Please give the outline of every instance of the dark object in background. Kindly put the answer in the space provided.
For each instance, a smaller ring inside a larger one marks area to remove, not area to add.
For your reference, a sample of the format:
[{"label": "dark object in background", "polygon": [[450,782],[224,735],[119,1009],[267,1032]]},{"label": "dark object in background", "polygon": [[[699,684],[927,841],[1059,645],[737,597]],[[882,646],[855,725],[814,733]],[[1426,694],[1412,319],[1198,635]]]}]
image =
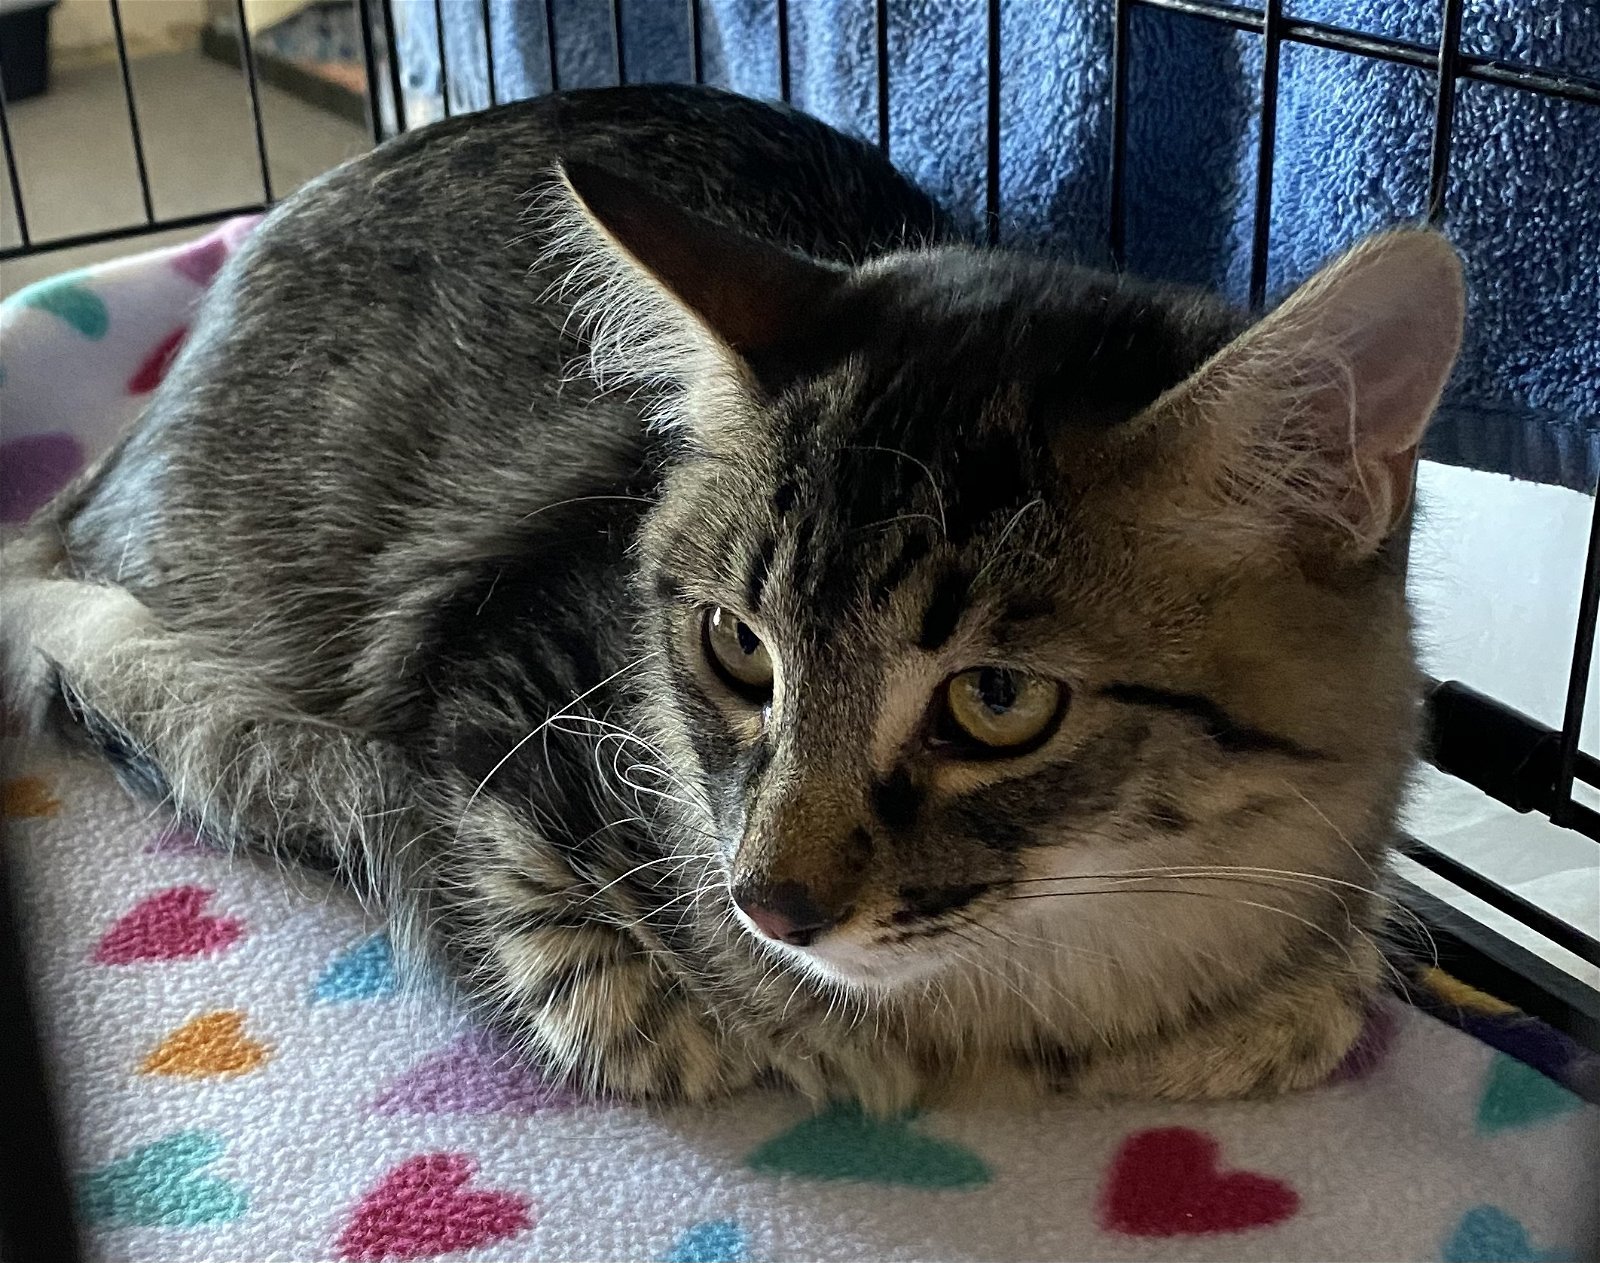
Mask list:
[{"label": "dark object in background", "polygon": [[40,0],[25,7],[16,7],[0,1],[0,77],[8,103],[39,95],[47,90],[49,83],[49,34],[51,13],[59,0]]},{"label": "dark object in background", "polygon": [[0,1118],[4,1118],[7,1144],[0,1148],[0,1263],[20,1263],[24,1260],[53,1263],[75,1263],[82,1258],[72,1208],[72,1199],[57,1133],[48,1076],[36,1033],[37,1027],[12,901],[9,861],[0,846]]}]

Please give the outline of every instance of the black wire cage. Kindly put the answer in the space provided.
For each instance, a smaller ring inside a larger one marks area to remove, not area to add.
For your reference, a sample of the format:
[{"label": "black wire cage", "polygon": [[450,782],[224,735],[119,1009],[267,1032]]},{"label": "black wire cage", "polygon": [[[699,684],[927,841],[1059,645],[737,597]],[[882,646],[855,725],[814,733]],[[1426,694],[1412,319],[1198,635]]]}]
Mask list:
[{"label": "black wire cage", "polygon": [[[1256,42],[1259,70],[1247,289],[1251,305],[1261,306],[1269,290],[1281,78],[1284,50],[1306,46],[1428,75],[1432,107],[1426,159],[1426,217],[1436,225],[1448,222],[1453,165],[1459,146],[1459,91],[1464,83],[1488,84],[1520,95],[1600,111],[1600,66],[1587,73],[1490,56],[1463,49],[1464,0],[1439,0],[1436,45],[1294,17],[1282,0],[1258,0],[1255,7],[1215,0],[1116,0],[1104,39],[1110,51],[1110,138],[1103,237],[1106,257],[1117,267],[1129,262],[1129,157],[1140,12],[1176,14]],[[1600,812],[1579,799],[1583,790],[1600,791],[1600,760],[1580,749],[1600,616],[1600,504],[1597,497],[1585,552],[1561,726],[1554,729],[1456,680],[1429,681],[1425,756],[1433,765],[1519,812],[1535,812],[1600,844]],[[0,1028],[8,1117],[16,1119],[8,1144],[0,1147],[0,1183],[13,1192],[31,1190],[0,1235],[16,1259],[74,1258],[60,1165],[52,1162],[42,1063],[32,1042],[20,951],[9,919],[0,916],[0,985],[7,1010]],[[107,0],[143,215],[131,223],[67,237],[40,238],[28,220],[24,183],[0,80],[0,135],[15,222],[15,244],[0,247],[0,261],[186,227],[269,208],[276,199],[262,110],[261,75],[242,0],[233,0],[236,61],[243,73],[260,181],[259,198],[196,214],[161,218],[155,210],[121,0]],[[1427,925],[1442,964],[1451,972],[1600,1048],[1600,992],[1433,896],[1402,880],[1399,898]],[[366,121],[374,143],[407,128],[407,97],[396,0],[355,0]],[[982,136],[970,138],[981,166],[979,232],[994,245],[1007,221],[1002,178],[1003,89],[1010,62],[1004,43],[1003,0],[982,0]],[[1405,852],[1420,864],[1591,965],[1600,965],[1600,927],[1581,927],[1555,915],[1435,847],[1411,840]],[[446,50],[445,6],[476,9],[488,105],[501,103],[490,0],[412,0],[404,17],[432,25],[432,48]],[[873,117],[867,129],[889,151],[894,77],[891,0],[872,0]],[[681,4],[688,78],[702,83],[708,71],[703,0],[661,0]],[[774,0],[774,68],[778,96],[791,99],[794,65],[790,0]],[[594,0],[607,13],[612,78],[634,82],[623,0]],[[563,87],[557,3],[526,1],[543,30],[546,87]],[[449,57],[439,57],[436,72],[442,111],[453,112]]]}]

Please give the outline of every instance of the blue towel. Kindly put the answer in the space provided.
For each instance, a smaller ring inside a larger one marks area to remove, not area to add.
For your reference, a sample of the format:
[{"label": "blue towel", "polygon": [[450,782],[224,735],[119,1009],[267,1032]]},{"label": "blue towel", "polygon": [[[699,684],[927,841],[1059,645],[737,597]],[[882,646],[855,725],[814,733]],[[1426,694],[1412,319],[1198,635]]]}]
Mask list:
[{"label": "blue towel", "polygon": [[[1600,107],[1556,101],[1466,80],[1458,88],[1445,228],[1466,260],[1470,300],[1465,348],[1428,450],[1436,458],[1592,491],[1600,474]],[[1299,45],[1284,49],[1273,216],[1271,278],[1279,287],[1305,274],[1319,257],[1374,226],[1425,212],[1435,93],[1434,77],[1419,69],[1386,65]],[[1465,6],[1462,51],[1600,78],[1600,7],[1591,0],[1473,0]],[[1300,0],[1296,15],[1430,44],[1438,41],[1438,0]]]},{"label": "blue towel", "polygon": [[[392,0],[407,102],[423,104],[430,118],[442,115],[436,13],[442,19],[451,110],[456,113],[485,108],[490,104],[482,4],[475,0]],[[539,95],[551,89],[544,0],[489,0],[488,48],[492,49],[496,98],[502,102]],[[625,75],[629,82],[691,82],[689,7],[685,0],[623,0],[621,6]],[[567,89],[608,85],[617,82],[617,53],[610,0],[553,0],[558,86]],[[708,80],[721,79],[720,47],[709,31],[701,40]]]},{"label": "blue towel", "polygon": [[[1429,456],[1591,491],[1600,475],[1600,107],[1544,100],[1487,84],[1460,84],[1446,229],[1466,257],[1471,298],[1467,348],[1430,441]],[[1128,265],[1135,272],[1245,293],[1250,268],[1262,41],[1179,13],[1139,8],[1133,13],[1126,186]],[[1435,82],[1426,71],[1290,44],[1283,49],[1270,244],[1269,288],[1280,293],[1364,231],[1425,213]],[[1095,264],[1106,261],[1113,0],[1006,0],[1002,17],[1002,219],[1008,244],[1046,247]],[[976,231],[985,205],[985,0],[889,0],[890,156]],[[861,136],[877,136],[874,6],[869,0],[790,0],[791,98],[796,105]],[[1600,78],[1600,5],[1591,0],[1469,0],[1463,25],[1462,51]],[[702,0],[706,79],[761,98],[778,94],[778,43],[774,0]],[[622,0],[628,80],[685,82],[689,77],[686,0]],[[543,0],[491,0],[497,86],[503,100],[547,90]],[[615,66],[609,0],[555,0],[562,87],[614,82]],[[1297,0],[1293,15],[1431,46],[1439,39],[1439,0]],[[486,103],[480,6],[444,0],[452,102],[459,109]],[[432,0],[398,0],[407,81],[421,94],[438,92]]]}]

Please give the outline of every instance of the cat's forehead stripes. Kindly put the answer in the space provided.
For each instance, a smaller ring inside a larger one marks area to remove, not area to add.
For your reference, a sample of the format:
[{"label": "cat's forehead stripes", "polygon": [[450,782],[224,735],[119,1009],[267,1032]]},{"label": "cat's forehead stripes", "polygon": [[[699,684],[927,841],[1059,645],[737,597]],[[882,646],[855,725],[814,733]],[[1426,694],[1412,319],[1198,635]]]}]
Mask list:
[{"label": "cat's forehead stripes", "polygon": [[922,560],[928,556],[933,546],[928,533],[924,531],[914,530],[906,532],[903,542],[887,566],[882,570],[871,589],[871,600],[874,608],[881,609],[889,603],[902,585]]},{"label": "cat's forehead stripes", "polygon": [[967,608],[971,585],[971,577],[965,569],[960,567],[945,568],[935,583],[922,615],[916,646],[926,652],[936,651],[944,646],[953,634]]},{"label": "cat's forehead stripes", "polygon": [[748,614],[757,615],[761,612],[761,601],[771,570],[778,542],[775,535],[766,535],[758,546],[751,561],[746,586],[745,597]]}]

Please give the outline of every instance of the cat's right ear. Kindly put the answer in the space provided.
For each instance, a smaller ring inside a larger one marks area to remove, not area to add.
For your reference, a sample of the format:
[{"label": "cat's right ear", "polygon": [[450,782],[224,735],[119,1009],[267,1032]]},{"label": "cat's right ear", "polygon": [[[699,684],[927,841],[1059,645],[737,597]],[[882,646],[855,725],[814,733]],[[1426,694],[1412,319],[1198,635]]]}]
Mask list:
[{"label": "cat's right ear", "polygon": [[813,260],[682,209],[634,182],[594,164],[568,160],[560,169],[552,248],[547,261],[566,274],[561,289],[582,320],[596,377],[605,380],[651,381],[681,385],[712,373],[749,373],[752,363],[804,338],[824,300],[849,275],[843,267]]},{"label": "cat's right ear", "polygon": [[1322,268],[1275,310],[1220,351],[1189,379],[1156,401],[1149,415],[1168,417],[1184,485],[1226,511],[1233,509],[1248,533],[1287,542],[1299,552],[1359,558],[1370,555],[1403,523],[1422,437],[1441,395],[1461,344],[1464,302],[1462,262],[1442,235],[1427,229],[1403,229],[1372,236]]}]

